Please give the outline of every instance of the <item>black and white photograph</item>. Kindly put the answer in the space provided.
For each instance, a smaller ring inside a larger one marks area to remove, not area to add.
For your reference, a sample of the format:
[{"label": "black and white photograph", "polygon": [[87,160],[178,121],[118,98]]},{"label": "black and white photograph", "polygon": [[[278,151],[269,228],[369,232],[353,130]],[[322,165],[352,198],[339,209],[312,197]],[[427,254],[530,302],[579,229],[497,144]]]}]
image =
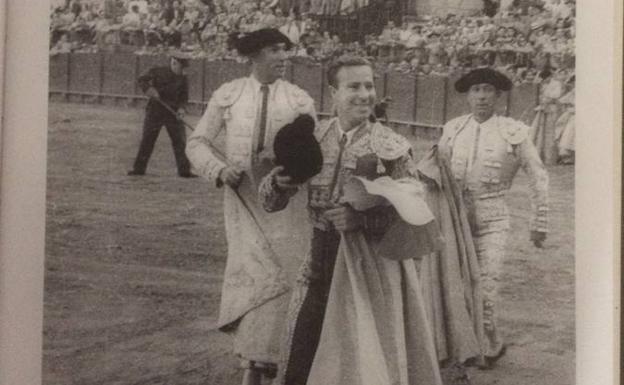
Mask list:
[{"label": "black and white photograph", "polygon": [[[32,105],[11,109],[12,95],[5,89],[3,109],[0,238],[33,236],[31,244],[0,242],[3,253],[43,253],[21,266],[0,258],[0,290],[29,279],[38,284],[16,296],[0,295],[1,315],[8,314],[0,338],[5,337],[0,367],[13,370],[25,345],[35,346],[38,371],[25,383],[51,385],[83,384],[350,385],[576,385],[615,383],[617,361],[615,336],[617,257],[620,147],[618,85],[613,79],[615,31],[603,36],[606,54],[592,54],[593,33],[584,15],[608,14],[605,30],[617,23],[614,3],[605,11],[580,0],[51,0],[37,11],[48,23],[35,50],[46,84],[28,85],[26,79],[9,75],[22,64],[9,61],[4,73],[5,87],[34,87]],[[15,200],[4,196],[8,181],[29,178],[41,198],[30,206],[41,215],[31,229]],[[31,158],[12,146],[20,111],[37,119],[28,130],[40,132]],[[31,338],[11,351],[21,322],[10,313],[27,297],[42,302],[28,309]],[[9,1],[5,61],[18,46],[11,40],[11,5]],[[36,173],[21,172],[12,156],[40,165]],[[18,369],[0,380],[17,385]],[[13,226],[6,225],[9,214],[23,219]],[[598,376],[583,374],[601,364]],[[613,86],[608,93],[589,83]],[[606,81],[593,76],[597,68]]]}]

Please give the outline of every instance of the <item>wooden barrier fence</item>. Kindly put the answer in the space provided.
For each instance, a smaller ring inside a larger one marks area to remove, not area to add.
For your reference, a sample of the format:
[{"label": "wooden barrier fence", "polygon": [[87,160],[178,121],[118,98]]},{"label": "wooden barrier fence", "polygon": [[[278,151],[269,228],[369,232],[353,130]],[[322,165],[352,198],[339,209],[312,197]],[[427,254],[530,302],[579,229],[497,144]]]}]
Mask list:
[{"label": "wooden barrier fence", "polygon": [[[49,95],[59,95],[63,98],[90,97],[98,100],[109,98],[142,101],[146,99],[137,85],[137,78],[151,67],[157,65],[167,65],[167,56],[139,55],[128,53],[73,53],[52,55],[49,64]],[[394,72],[376,74],[376,86],[378,97],[392,97],[388,112],[391,126],[414,139],[418,137],[436,138],[440,133],[440,128],[446,121],[467,112],[468,107],[463,96],[455,92],[453,85],[456,79],[437,76],[412,76]],[[214,91],[225,82],[248,74],[249,69],[246,64],[229,61],[210,61],[203,59],[192,59],[188,68],[190,105],[200,113]],[[293,63],[287,72],[287,79],[305,89],[315,101],[317,110],[322,115],[328,115],[331,110],[331,100],[323,66],[317,64]],[[539,99],[539,86],[532,84],[523,84],[499,98],[498,113],[520,119],[530,117]]]}]

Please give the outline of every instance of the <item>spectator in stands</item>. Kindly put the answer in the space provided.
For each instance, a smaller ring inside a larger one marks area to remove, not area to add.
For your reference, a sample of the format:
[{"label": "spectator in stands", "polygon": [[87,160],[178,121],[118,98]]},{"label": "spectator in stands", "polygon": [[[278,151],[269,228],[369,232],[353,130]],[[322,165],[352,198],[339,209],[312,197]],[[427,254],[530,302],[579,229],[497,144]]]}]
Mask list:
[{"label": "spectator in stands", "polygon": [[107,19],[114,19],[117,15],[117,6],[118,0],[104,0],[104,17]]},{"label": "spectator in stands", "polygon": [[470,47],[467,38],[463,37],[458,41],[451,44],[447,50],[449,57],[449,66],[454,68],[466,66],[467,61],[469,60],[470,52]]},{"label": "spectator in stands", "polygon": [[404,21],[399,29],[399,41],[403,44],[404,44],[412,33],[411,26],[407,21]]},{"label": "spectator in stands", "polygon": [[50,54],[53,55],[61,53],[68,53],[72,51],[73,47],[72,43],[68,40],[67,34],[62,34],[64,35],[61,35],[58,41],[50,51]]},{"label": "spectator in stands", "polygon": [[151,21],[148,27],[144,30],[146,43],[147,47],[154,47],[162,45],[165,41],[162,31],[165,25],[163,20],[158,17],[158,15],[152,15]]},{"label": "spectator in stands", "polygon": [[574,160],[575,146],[574,147],[575,135],[575,94],[574,83],[575,77],[573,76],[566,81],[567,85],[567,93],[562,96],[558,101],[562,108],[563,112],[557,119],[555,125],[555,140],[558,150],[557,163],[566,164],[573,164]]},{"label": "spectator in stands", "polygon": [[[450,15],[446,18],[432,17],[413,23],[404,22],[400,29],[390,22],[379,36],[365,36],[361,47],[336,41],[327,31],[320,31],[319,24],[304,13],[299,21],[294,12],[283,18],[277,4],[247,0],[224,1],[213,7],[193,0],[177,1],[165,1],[125,0],[106,0],[100,8],[80,3],[81,11],[77,18],[71,11],[72,2],[68,1],[67,7],[53,9],[51,16],[51,47],[55,46],[61,35],[67,33],[68,42],[76,43],[74,49],[90,49],[91,45],[100,49],[117,44],[122,36],[124,43],[143,47],[141,53],[158,53],[184,44],[184,49],[192,51],[195,57],[207,56],[214,61],[236,56],[227,49],[224,38],[217,38],[217,33],[227,33],[235,30],[251,31],[271,22],[300,46],[292,53],[318,62],[336,56],[343,52],[353,52],[358,50],[381,64],[396,63],[391,67],[379,69],[421,72],[420,64],[431,64],[431,72],[441,72],[440,64],[447,66],[446,72],[483,65],[496,66],[504,70],[536,67],[540,73],[547,66],[564,69],[574,68],[574,2],[570,0],[554,1],[549,9],[572,9],[570,16],[555,18],[537,2],[516,3],[495,18]],[[522,72],[516,78],[532,82],[530,74]],[[133,6],[138,6],[139,24],[137,29],[136,10]],[[141,12],[143,4],[147,4],[147,14]],[[521,15],[525,6],[527,15]],[[119,20],[112,16],[119,13]]]},{"label": "spectator in stands", "polygon": [[295,46],[299,44],[302,32],[300,29],[300,24],[295,20],[295,16],[292,12],[286,19],[285,24],[279,27],[279,31],[286,35]]},{"label": "spectator in stands", "polygon": [[423,64],[418,66],[418,70],[419,70],[418,74],[423,75],[428,75],[431,73],[432,69],[431,65],[427,63],[425,63]]},{"label": "spectator in stands", "polygon": [[[274,12],[276,20],[275,22],[275,26],[278,27],[282,26],[287,23],[289,15],[290,16],[291,15],[294,21],[295,20],[296,22],[296,16],[292,11],[287,15],[285,15],[280,7],[276,8]],[[299,23],[297,23],[298,25],[299,27]]]},{"label": "spectator in stands", "polygon": [[497,0],[483,0],[483,12],[486,16],[490,17],[494,17],[498,11],[500,4],[501,3]]},{"label": "spectator in stands", "polygon": [[130,12],[123,16],[122,22],[124,29],[130,29],[134,30],[139,29],[141,23],[141,19],[139,13],[139,9],[138,5],[132,5]]},{"label": "spectator in stands", "polygon": [[565,19],[571,16],[571,9],[567,3],[560,0],[553,0],[547,5],[547,9],[551,12],[552,17],[556,19]]},{"label": "spectator in stands", "polygon": [[388,21],[388,22],[382,33],[381,32],[380,40],[387,43],[399,40],[401,32],[395,25],[396,24],[392,21]]},{"label": "spectator in stands", "polygon": [[148,13],[148,2],[145,0],[133,0],[128,3],[128,9],[130,12],[135,5],[137,8],[137,12],[141,14],[145,14]]},{"label": "spectator in stands", "polygon": [[217,34],[217,25],[215,24],[215,20],[213,19],[208,22],[203,28],[200,37],[201,35],[201,41],[203,46],[206,47],[209,43],[210,41],[215,39]]},{"label": "spectator in stands", "polygon": [[441,42],[440,35],[434,32],[428,36],[428,43],[427,47],[429,60],[428,63],[433,66],[437,66],[439,64],[446,65],[447,63],[448,56],[445,48]]},{"label": "spectator in stands", "polygon": [[180,4],[180,2],[176,0],[172,3],[174,15],[173,22],[177,25],[181,23],[184,19],[185,12],[185,8],[184,6]]},{"label": "spectator in stands", "polygon": [[159,17],[164,20],[166,25],[170,25],[174,19],[175,17],[175,10],[172,3],[168,2],[167,1],[161,11],[161,16]]},{"label": "spectator in stands", "polygon": [[412,25],[409,33],[403,34],[406,35],[405,39],[402,39],[406,47],[412,49],[416,49],[425,46],[425,39],[422,34],[422,26],[414,24],[416,25]]},{"label": "spectator in stands", "polygon": [[516,53],[516,57],[515,66],[518,67],[527,67],[531,66],[531,60],[530,58],[534,52],[533,47],[529,45],[527,38],[523,35],[519,35],[516,41],[515,49]]},{"label": "spectator in stands", "polygon": [[72,0],[70,4],[70,12],[75,16],[73,17],[78,17],[82,11],[82,5],[80,1],[81,0]]},{"label": "spectator in stands", "polygon": [[273,28],[277,27],[276,23],[277,19],[275,15],[274,14],[272,9],[268,7],[265,7],[262,11],[262,17],[261,15],[258,21],[259,25],[265,28]]},{"label": "spectator in stands", "polygon": [[176,27],[180,35],[181,43],[185,45],[193,44],[194,40],[193,41],[194,36],[192,32],[193,32],[193,26],[188,18],[184,18],[184,20]]},{"label": "spectator in stands", "polygon": [[496,27],[492,19],[486,17],[486,18],[483,19],[483,22],[479,30],[480,33],[486,35],[491,33],[495,31]]},{"label": "spectator in stands", "polygon": [[186,5],[186,9],[184,17],[190,21],[193,25],[199,22],[200,17],[201,13],[198,7],[194,4]]},{"label": "spectator in stands", "polygon": [[79,46],[87,46],[91,44],[93,40],[93,31],[94,23],[92,19],[90,19],[90,11],[83,11],[75,20],[70,27],[71,41],[75,43]]}]

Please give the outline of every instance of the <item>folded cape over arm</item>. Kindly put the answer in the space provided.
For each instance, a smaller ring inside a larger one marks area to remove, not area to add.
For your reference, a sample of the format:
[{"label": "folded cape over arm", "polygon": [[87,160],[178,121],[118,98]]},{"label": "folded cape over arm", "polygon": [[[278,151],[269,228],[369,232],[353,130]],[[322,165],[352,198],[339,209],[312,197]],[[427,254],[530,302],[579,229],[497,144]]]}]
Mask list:
[{"label": "folded cape over arm", "polygon": [[451,360],[462,363],[469,359],[474,359],[481,363],[483,359],[481,349],[483,337],[482,323],[482,297],[479,279],[479,265],[469,225],[462,201],[461,193],[454,182],[446,159],[436,146],[419,162],[418,169],[422,180],[427,182],[426,200],[435,217],[445,241],[442,249],[424,258],[421,263],[419,272],[427,314],[432,326],[439,361]]}]

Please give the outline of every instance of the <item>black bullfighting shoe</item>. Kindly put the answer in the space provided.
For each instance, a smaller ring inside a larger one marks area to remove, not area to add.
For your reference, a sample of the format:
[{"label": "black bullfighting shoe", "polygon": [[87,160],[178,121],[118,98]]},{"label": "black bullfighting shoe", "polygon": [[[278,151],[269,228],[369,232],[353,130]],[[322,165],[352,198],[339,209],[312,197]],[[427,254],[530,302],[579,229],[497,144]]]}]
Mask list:
[{"label": "black bullfighting shoe", "polygon": [[503,357],[506,353],[507,349],[507,345],[503,345],[498,353],[494,356],[486,356],[485,359],[485,365],[479,366],[479,369],[484,370],[489,370],[493,368],[499,359]]}]

